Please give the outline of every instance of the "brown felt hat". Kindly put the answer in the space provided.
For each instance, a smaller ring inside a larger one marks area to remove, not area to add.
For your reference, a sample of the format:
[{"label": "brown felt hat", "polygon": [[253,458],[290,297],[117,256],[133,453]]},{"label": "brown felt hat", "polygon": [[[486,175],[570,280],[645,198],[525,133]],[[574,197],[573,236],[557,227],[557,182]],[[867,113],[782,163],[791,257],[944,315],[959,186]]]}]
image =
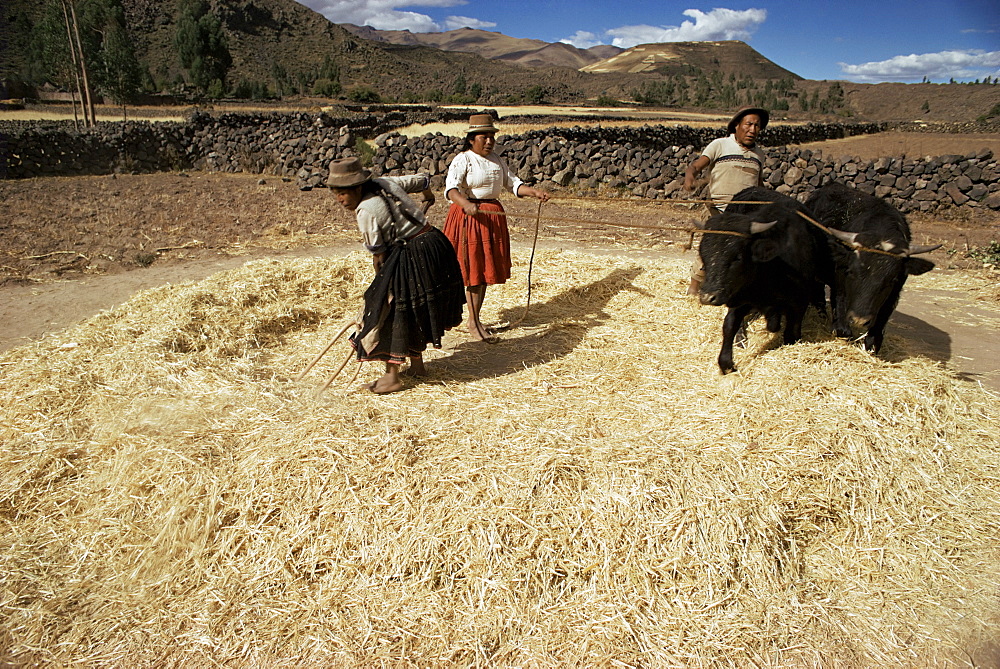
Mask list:
[{"label": "brown felt hat", "polygon": [[370,170],[364,168],[357,156],[331,161],[329,165],[329,175],[326,181],[326,185],[331,188],[348,188],[360,185],[372,178]]},{"label": "brown felt hat", "polygon": [[498,131],[494,124],[491,114],[475,114],[470,116],[469,121],[469,127],[465,134],[494,133]]},{"label": "brown felt hat", "polygon": [[753,107],[745,107],[738,111],[729,122],[727,128],[729,133],[734,133],[736,127],[740,122],[743,117],[750,114],[754,114],[759,116],[761,123],[761,130],[765,129],[769,120],[769,112],[765,109]]}]

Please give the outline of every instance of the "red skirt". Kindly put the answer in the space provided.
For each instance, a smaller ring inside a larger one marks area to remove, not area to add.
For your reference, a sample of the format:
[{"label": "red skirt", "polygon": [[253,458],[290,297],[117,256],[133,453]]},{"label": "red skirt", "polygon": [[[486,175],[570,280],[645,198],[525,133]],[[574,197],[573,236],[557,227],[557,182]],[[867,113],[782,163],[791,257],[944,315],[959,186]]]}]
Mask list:
[{"label": "red skirt", "polygon": [[502,205],[495,201],[477,202],[479,213],[474,216],[467,216],[459,205],[451,203],[443,231],[455,248],[465,285],[472,286],[487,284],[503,284],[510,278],[511,266],[510,240],[507,220]]}]

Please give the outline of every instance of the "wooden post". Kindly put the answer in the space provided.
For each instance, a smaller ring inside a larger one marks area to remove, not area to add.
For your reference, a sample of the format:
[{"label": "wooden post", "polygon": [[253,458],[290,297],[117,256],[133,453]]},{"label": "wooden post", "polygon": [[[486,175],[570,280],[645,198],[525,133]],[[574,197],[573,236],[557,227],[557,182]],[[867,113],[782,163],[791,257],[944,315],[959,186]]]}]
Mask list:
[{"label": "wooden post", "polygon": [[[79,119],[77,111],[77,103],[76,96],[80,96],[81,108],[83,99],[81,88],[79,63],[78,62],[75,44],[73,38],[69,16],[67,8],[67,0],[61,0],[68,40],[74,72],[74,76],[76,84],[76,91],[75,96],[71,94],[75,128],[79,131]],[[84,123],[87,124],[86,119],[86,110],[83,108],[85,119]]]},{"label": "wooden post", "polygon": [[77,47],[80,55],[80,61],[83,80],[83,86],[87,105],[89,109],[90,119],[90,126],[96,125],[96,116],[89,81],[86,63],[85,56],[79,34],[78,22],[76,18],[74,0],[69,0],[69,5]]}]

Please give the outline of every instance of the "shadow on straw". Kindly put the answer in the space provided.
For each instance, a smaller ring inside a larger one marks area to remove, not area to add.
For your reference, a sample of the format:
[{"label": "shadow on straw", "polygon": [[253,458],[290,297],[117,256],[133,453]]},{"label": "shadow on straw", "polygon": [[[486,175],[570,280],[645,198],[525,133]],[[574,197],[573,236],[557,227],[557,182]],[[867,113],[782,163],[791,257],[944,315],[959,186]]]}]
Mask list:
[{"label": "shadow on straw", "polygon": [[[438,362],[440,373],[451,377],[490,378],[517,372],[529,367],[547,363],[571,353],[582,341],[588,330],[606,323],[613,317],[603,310],[612,298],[623,291],[631,291],[652,299],[649,294],[631,283],[644,271],[639,267],[614,270],[605,277],[585,285],[571,287],[546,302],[532,303],[525,319],[518,326],[506,331],[501,339],[490,345],[471,341],[463,342],[457,346],[454,354]],[[500,321],[517,321],[523,314],[523,306],[501,311]]]}]

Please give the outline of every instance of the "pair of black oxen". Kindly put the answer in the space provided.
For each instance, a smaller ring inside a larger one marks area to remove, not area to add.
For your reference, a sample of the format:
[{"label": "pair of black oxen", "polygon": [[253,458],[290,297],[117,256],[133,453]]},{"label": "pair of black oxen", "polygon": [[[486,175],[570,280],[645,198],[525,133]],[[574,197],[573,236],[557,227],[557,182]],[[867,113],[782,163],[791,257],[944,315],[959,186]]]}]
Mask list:
[{"label": "pair of black oxen", "polygon": [[852,338],[852,325],[864,331],[864,348],[877,354],[882,344],[884,331],[908,275],[918,275],[933,269],[933,262],[912,256],[938,247],[911,247],[911,234],[905,216],[885,200],[838,183],[830,183],[814,191],[804,204],[766,188],[749,188],[737,194],[724,213],[715,215],[706,223],[699,249],[705,272],[699,295],[701,303],[729,307],[723,325],[723,344],[717,361],[723,374],[735,371],[732,351],[734,338],[750,314],[763,314],[770,332],[778,332],[784,316],[784,344],[799,341],[804,315],[810,304],[826,315],[826,286],[829,290],[833,333],[840,338]]}]

